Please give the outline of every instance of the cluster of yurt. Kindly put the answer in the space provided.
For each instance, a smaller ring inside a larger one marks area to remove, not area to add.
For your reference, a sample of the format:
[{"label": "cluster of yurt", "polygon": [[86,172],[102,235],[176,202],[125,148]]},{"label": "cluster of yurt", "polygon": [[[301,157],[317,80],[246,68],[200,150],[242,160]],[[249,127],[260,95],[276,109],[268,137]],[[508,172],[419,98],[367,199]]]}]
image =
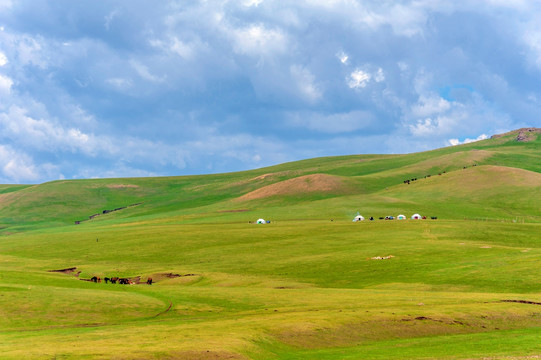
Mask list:
[{"label": "cluster of yurt", "polygon": [[[397,219],[398,220],[406,220],[407,218],[405,215],[401,214],[397,215],[399,216],[393,217],[395,216],[390,216],[380,217],[380,219],[391,220]],[[358,214],[354,217],[353,222],[364,221],[365,219],[362,215]],[[419,214],[417,213],[413,215],[412,214],[411,219],[416,220],[422,219],[426,219],[426,217],[423,217]],[[370,220],[374,220],[374,218],[370,216]],[[437,219],[434,217],[432,217],[432,219]]]}]

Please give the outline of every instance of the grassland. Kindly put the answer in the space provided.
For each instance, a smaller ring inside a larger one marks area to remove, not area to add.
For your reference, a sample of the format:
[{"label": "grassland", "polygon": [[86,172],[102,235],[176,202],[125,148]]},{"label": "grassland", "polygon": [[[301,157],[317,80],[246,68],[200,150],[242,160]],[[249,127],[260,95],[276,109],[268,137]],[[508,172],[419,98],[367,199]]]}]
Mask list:
[{"label": "grassland", "polygon": [[[246,172],[203,176],[60,181],[30,186],[0,186],[0,359],[479,359],[524,359],[541,357],[541,141],[535,133],[529,142],[515,142],[516,132],[497,138],[461,146],[408,155],[371,155],[313,159]],[[420,213],[439,220],[350,222],[358,211],[366,217]],[[93,276],[156,280],[154,284],[119,285],[82,281]],[[272,221],[265,226],[250,223],[261,217]],[[393,255],[386,260],[372,259]]]}]

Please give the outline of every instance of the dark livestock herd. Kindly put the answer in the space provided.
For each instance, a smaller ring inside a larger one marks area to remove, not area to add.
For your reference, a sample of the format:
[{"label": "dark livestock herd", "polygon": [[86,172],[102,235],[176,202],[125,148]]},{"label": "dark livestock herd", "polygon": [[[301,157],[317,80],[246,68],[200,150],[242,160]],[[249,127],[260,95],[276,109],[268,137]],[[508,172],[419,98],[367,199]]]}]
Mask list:
[{"label": "dark livestock herd", "polygon": [[[105,277],[104,276],[103,281],[106,283],[116,284],[131,285],[135,284],[135,282],[134,282],[128,278],[112,277],[113,278]],[[97,283],[101,283],[102,279],[99,277],[94,276],[89,280],[92,282]],[[152,278],[148,278],[145,284],[152,285],[153,282]]]}]

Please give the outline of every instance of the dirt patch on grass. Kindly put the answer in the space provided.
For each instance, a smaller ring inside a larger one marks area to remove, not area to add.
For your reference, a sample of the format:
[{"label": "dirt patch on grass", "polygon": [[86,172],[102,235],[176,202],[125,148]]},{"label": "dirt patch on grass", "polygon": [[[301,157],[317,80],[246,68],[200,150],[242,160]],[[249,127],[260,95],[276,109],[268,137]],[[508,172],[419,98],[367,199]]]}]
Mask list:
[{"label": "dirt patch on grass", "polygon": [[110,184],[105,187],[113,189],[132,188],[139,188],[139,186],[138,185],[130,184]]},{"label": "dirt patch on grass", "polygon": [[541,128],[520,128],[522,129],[515,130],[507,133],[494,135],[490,139],[495,139],[513,135],[515,135],[515,140],[521,142],[526,142],[533,141],[537,139],[538,134],[541,134]]},{"label": "dirt patch on grass", "polygon": [[49,270],[49,272],[53,272],[62,273],[69,275],[72,275],[77,277],[80,275],[81,271],[78,271],[76,267],[73,267],[69,268],[54,270]]},{"label": "dirt patch on grass", "polygon": [[541,305],[541,303],[540,302],[536,302],[524,300],[501,300],[501,302],[506,302],[519,303],[524,304],[537,305]]},{"label": "dirt patch on grass", "polygon": [[157,282],[165,280],[170,279],[185,277],[193,277],[200,276],[199,274],[195,274],[191,273],[183,274],[173,273],[169,272],[171,273],[161,273],[153,274],[150,276],[153,280],[153,282]]},{"label": "dirt patch on grass", "polygon": [[269,185],[263,187],[241,196],[238,200],[251,200],[271,197],[281,195],[291,195],[311,193],[343,193],[347,188],[342,177],[324,174],[310,174],[282,181]]},{"label": "dirt patch on grass", "polygon": [[238,209],[236,210],[226,210],[218,211],[218,213],[230,213],[243,212],[247,212],[251,210],[249,209]]}]

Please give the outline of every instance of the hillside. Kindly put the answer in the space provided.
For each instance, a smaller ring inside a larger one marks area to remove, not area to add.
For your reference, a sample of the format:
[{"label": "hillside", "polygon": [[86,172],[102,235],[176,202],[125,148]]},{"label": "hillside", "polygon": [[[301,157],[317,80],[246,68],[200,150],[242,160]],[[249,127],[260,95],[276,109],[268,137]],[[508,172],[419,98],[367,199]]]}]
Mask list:
[{"label": "hillside", "polygon": [[[9,232],[39,227],[61,226],[90,221],[125,221],[182,216],[184,221],[219,221],[225,212],[238,212],[235,217],[226,216],[230,220],[252,220],[263,215],[282,220],[291,216],[279,209],[287,206],[290,212],[305,212],[308,203],[332,199],[333,204],[305,214],[322,219],[330,217],[349,218],[365,204],[373,215],[411,211],[439,214],[448,218],[479,217],[502,218],[525,217],[533,222],[541,219],[530,199],[539,194],[539,177],[535,175],[541,173],[541,143],[539,129],[521,129],[483,141],[419,153],[400,155],[358,155],[312,159],[278,165],[261,169],[236,173],[199,176],[58,181],[30,186],[4,186],[0,191],[0,227]],[[518,178],[514,169],[524,170]],[[440,174],[446,175],[438,180],[431,178]],[[471,184],[485,184],[480,187],[471,188]],[[418,179],[405,185],[404,180]],[[475,164],[477,171],[470,171]]]}]

